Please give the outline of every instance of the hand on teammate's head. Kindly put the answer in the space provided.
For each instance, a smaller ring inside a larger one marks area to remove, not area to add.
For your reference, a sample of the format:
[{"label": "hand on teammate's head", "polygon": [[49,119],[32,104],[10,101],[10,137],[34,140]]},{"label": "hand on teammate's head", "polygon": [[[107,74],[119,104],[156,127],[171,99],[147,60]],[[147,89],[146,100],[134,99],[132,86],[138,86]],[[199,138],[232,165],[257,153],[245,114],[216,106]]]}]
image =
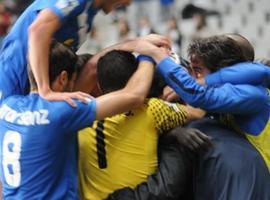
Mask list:
[{"label": "hand on teammate's head", "polygon": [[168,37],[156,34],[151,34],[147,35],[140,38],[148,41],[158,47],[163,47],[169,49],[171,49],[171,42],[168,38]]}]

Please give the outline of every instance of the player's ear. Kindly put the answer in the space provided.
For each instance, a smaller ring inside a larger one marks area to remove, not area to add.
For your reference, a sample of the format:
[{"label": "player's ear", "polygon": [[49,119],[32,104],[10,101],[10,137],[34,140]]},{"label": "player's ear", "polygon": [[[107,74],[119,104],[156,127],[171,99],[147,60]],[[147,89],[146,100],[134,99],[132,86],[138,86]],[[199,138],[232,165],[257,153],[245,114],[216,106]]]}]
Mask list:
[{"label": "player's ear", "polygon": [[68,75],[67,71],[62,71],[59,76],[58,78],[60,79],[58,80],[60,85],[65,87],[67,85],[68,81]]},{"label": "player's ear", "polygon": [[66,71],[62,71],[57,77],[54,82],[53,82],[51,87],[54,91],[58,92],[62,92],[66,87],[68,83],[68,73]]}]

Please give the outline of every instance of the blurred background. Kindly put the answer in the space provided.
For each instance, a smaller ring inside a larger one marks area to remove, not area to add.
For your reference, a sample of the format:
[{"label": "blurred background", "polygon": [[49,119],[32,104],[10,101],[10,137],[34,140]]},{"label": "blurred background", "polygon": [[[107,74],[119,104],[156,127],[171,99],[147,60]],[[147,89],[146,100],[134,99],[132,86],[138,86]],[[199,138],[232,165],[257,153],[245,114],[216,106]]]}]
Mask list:
[{"label": "blurred background", "polygon": [[[270,58],[270,0],[133,0],[130,6],[121,8],[110,14],[105,16],[101,11],[94,20],[94,27],[87,37],[86,41],[80,48],[78,53],[84,53],[86,52],[95,53],[101,49],[118,42],[132,37],[146,35],[150,33],[157,33],[167,35],[173,42],[173,51],[186,57],[186,50],[189,43],[196,38],[205,37],[217,34],[228,33],[238,33],[246,37],[252,43],[255,48],[256,58]],[[32,0],[2,0],[0,3],[0,42],[20,14]]]}]

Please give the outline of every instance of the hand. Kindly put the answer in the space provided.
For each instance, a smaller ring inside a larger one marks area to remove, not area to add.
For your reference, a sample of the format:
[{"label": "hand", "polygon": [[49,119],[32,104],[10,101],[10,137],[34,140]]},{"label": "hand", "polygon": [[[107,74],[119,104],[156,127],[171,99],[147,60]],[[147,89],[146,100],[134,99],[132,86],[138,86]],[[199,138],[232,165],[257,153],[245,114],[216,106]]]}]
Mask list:
[{"label": "hand", "polygon": [[73,99],[76,99],[86,104],[89,102],[88,98],[93,98],[90,95],[82,92],[75,92],[71,93],[67,92],[55,92],[51,91],[44,94],[40,94],[41,97],[50,101],[65,101],[73,107],[75,107],[76,109],[77,106]]},{"label": "hand", "polygon": [[179,101],[179,97],[175,91],[171,88],[168,86],[166,86],[163,90],[163,95],[162,93],[161,99],[166,100],[164,101],[174,102]]},{"label": "hand", "polygon": [[140,39],[142,40],[138,40],[134,45],[134,52],[136,52],[140,54],[146,55],[153,58],[154,59],[156,63],[158,63],[163,59],[168,56],[168,51],[164,48],[155,46],[155,45],[151,43],[146,40]]},{"label": "hand", "polygon": [[179,144],[183,145],[187,147],[191,150],[197,150],[201,148],[208,148],[213,146],[212,139],[212,138],[206,135],[197,129],[192,128],[188,128],[178,127],[174,129],[168,133],[174,136],[175,136]]},{"label": "hand", "polygon": [[145,40],[155,45],[156,46],[160,47],[164,47],[168,49],[171,49],[171,41],[166,37],[161,35],[155,34],[151,34],[147,35],[139,38]]}]

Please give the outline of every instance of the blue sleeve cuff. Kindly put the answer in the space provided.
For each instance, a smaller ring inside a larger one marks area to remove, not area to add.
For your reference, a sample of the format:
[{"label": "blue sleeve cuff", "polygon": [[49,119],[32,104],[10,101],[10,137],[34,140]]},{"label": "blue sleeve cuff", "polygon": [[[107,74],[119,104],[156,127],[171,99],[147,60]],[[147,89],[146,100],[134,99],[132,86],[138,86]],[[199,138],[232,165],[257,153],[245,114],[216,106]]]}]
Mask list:
[{"label": "blue sleeve cuff", "polygon": [[137,61],[140,62],[144,61],[148,61],[154,64],[155,66],[156,64],[156,63],[153,58],[150,57],[145,55],[140,55],[137,57]]}]

